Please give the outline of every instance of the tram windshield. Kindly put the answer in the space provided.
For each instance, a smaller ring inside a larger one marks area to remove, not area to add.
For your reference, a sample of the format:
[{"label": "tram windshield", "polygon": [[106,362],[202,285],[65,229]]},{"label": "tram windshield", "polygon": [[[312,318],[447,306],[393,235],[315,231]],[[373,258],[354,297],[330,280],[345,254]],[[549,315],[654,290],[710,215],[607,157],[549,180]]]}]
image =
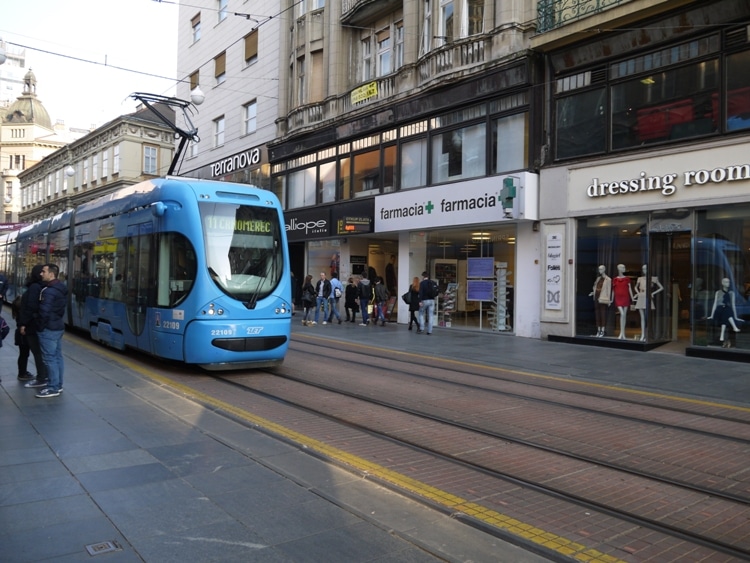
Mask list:
[{"label": "tram windshield", "polygon": [[224,293],[245,303],[249,308],[253,308],[258,300],[268,296],[279,283],[283,274],[283,253],[279,218],[276,209],[222,203],[200,203],[208,270],[213,280]]}]

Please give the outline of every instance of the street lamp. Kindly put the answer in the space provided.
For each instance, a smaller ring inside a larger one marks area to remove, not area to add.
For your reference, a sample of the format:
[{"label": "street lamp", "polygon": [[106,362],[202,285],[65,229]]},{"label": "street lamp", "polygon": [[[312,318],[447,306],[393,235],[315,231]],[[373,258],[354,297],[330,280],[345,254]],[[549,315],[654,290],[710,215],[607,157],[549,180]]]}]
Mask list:
[{"label": "street lamp", "polygon": [[190,95],[191,101],[195,106],[200,105],[205,101],[205,96],[199,86],[196,86],[196,88],[192,90]]},{"label": "street lamp", "polygon": [[[72,178],[75,174],[75,170],[72,165],[68,165],[64,170],[64,173],[67,178]],[[67,179],[66,182],[67,184]]]}]

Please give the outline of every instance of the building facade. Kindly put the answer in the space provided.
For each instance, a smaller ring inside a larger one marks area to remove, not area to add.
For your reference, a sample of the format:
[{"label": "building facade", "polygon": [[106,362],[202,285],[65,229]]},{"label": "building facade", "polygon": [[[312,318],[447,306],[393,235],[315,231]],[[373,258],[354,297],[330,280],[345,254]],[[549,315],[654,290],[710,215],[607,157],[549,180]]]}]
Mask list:
[{"label": "building facade", "polygon": [[[720,0],[689,2],[580,2],[603,7],[599,12],[580,10],[589,16],[575,18],[564,2],[539,2],[545,9],[539,34],[531,41],[535,50],[545,55],[545,82],[548,88],[545,125],[550,140],[548,156],[540,170],[540,216],[545,271],[557,268],[554,284],[548,275],[542,292],[541,335],[566,340],[599,340],[602,344],[644,349],[667,344],[694,355],[736,356],[750,349],[750,328],[742,319],[750,319],[750,271],[747,260],[750,236],[750,4]],[[597,295],[611,286],[610,302],[597,304]]]},{"label": "building facade", "polygon": [[[100,127],[83,137],[56,150],[41,161],[18,174],[21,187],[19,221],[29,223],[55,215],[110,192],[148,179],[165,175],[175,153],[174,132],[147,108],[142,108],[133,113],[119,117]],[[173,120],[175,112],[169,107],[159,107],[159,111]]]}]

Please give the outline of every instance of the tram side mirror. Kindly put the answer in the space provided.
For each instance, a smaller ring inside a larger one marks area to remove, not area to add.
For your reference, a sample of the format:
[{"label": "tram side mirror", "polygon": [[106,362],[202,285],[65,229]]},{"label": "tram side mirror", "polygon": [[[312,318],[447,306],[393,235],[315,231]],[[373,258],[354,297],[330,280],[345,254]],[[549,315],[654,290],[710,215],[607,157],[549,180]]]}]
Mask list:
[{"label": "tram side mirror", "polygon": [[167,209],[166,205],[162,202],[156,202],[151,204],[152,214],[157,217],[161,217],[165,214]]}]

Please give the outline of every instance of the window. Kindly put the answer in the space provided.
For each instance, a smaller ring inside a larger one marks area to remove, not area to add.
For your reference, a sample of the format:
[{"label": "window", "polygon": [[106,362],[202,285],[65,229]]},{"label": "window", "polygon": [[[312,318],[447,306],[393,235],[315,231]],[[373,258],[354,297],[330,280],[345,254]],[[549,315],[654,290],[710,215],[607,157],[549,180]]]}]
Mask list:
[{"label": "window", "polygon": [[215,66],[215,76],[217,85],[222,84],[226,79],[226,51],[217,56],[214,60]]},{"label": "window", "polygon": [[320,186],[320,196],[319,201],[322,203],[332,202],[336,200],[336,161],[331,161],[329,162],[321,163],[319,167],[320,169],[320,178],[319,182]]},{"label": "window", "polygon": [[190,90],[192,91],[196,89],[199,85],[199,71],[196,71],[191,74],[189,78],[190,84]]},{"label": "window", "polygon": [[157,147],[148,145],[144,145],[143,150],[143,170],[144,174],[157,175]]},{"label": "window", "polygon": [[225,120],[224,116],[222,116],[214,120],[214,147],[218,147],[224,144]]},{"label": "window", "polygon": [[305,103],[305,61],[304,57],[302,57],[297,59],[297,105],[301,105]]},{"label": "window", "polygon": [[432,41],[433,37],[432,28],[432,0],[424,0],[424,17],[423,15],[424,22],[424,26],[422,30],[422,39],[420,47],[420,56],[424,55],[430,52],[432,48]]},{"label": "window", "polygon": [[401,68],[404,63],[404,33],[403,22],[398,22],[395,26],[395,34],[394,57],[394,70]]},{"label": "window", "polygon": [[200,39],[201,33],[201,24],[200,13],[191,19],[192,37],[194,43]]},{"label": "window", "polygon": [[494,120],[492,124],[492,174],[498,174],[504,172],[523,169],[527,161],[528,134],[528,113],[522,113]]},{"label": "window", "polygon": [[243,106],[244,112],[244,133],[249,134],[255,132],[257,127],[257,103],[255,100]]},{"label": "window", "polygon": [[453,35],[454,5],[453,0],[441,0],[440,13],[440,39],[442,39],[442,44],[452,43],[454,39]]},{"label": "window", "polygon": [[463,6],[461,17],[461,37],[471,36],[483,33],[484,5],[484,0],[464,0],[465,4]]},{"label": "window", "polygon": [[120,146],[121,145],[117,144],[113,146],[113,169],[112,174],[119,174],[120,168]]},{"label": "window", "polygon": [[360,197],[379,193],[381,184],[380,149],[357,154],[353,157],[353,180],[352,185],[353,197]]},{"label": "window", "polygon": [[189,152],[190,157],[195,157],[197,156],[199,151],[198,147],[198,143],[196,142],[191,141],[190,144],[190,154]]},{"label": "window", "polygon": [[361,42],[362,48],[362,81],[367,82],[371,80],[372,76],[372,62],[371,43],[371,39],[372,38],[368,37]]},{"label": "window", "polygon": [[54,192],[56,195],[60,193],[60,187],[62,170],[57,170],[55,173],[55,188]]},{"label": "window", "polygon": [[750,49],[727,57],[726,65],[727,71],[726,114],[726,131],[732,131],[750,128]]},{"label": "window", "polygon": [[378,53],[377,76],[384,76],[392,72],[392,51],[390,34],[390,30],[386,29],[377,34],[377,47]]},{"label": "window", "polygon": [[108,168],[109,164],[109,153],[108,149],[102,150],[102,165],[101,178],[107,178],[109,172]]},{"label": "window", "polygon": [[244,39],[244,52],[245,64],[248,65],[256,61],[258,57],[258,31],[257,29],[248,34]]},{"label": "window", "polygon": [[46,189],[46,197],[49,198],[52,196],[52,189],[53,177],[51,174],[47,176]]},{"label": "window", "polygon": [[88,158],[83,159],[82,183],[83,187],[84,186],[88,184],[89,180],[88,171],[89,173],[89,165]]},{"label": "window", "polygon": [[100,177],[98,176],[99,172],[99,156],[100,155],[96,154],[92,156],[92,168],[91,172],[92,182],[96,182],[96,180]]},{"label": "window", "polygon": [[314,166],[306,169],[294,172],[289,174],[288,187],[288,208],[295,208],[315,205],[316,201],[316,174],[317,168]]},{"label": "window", "polygon": [[407,189],[427,186],[427,140],[423,138],[411,141],[402,144],[400,148],[401,152],[400,157],[400,189]]},{"label": "window", "polygon": [[436,135],[432,140],[432,182],[437,183],[486,175],[486,146],[485,142],[486,132],[485,124],[481,123]]},{"label": "window", "polygon": [[218,18],[218,22],[224,21],[227,17],[227,0],[217,0]]}]

